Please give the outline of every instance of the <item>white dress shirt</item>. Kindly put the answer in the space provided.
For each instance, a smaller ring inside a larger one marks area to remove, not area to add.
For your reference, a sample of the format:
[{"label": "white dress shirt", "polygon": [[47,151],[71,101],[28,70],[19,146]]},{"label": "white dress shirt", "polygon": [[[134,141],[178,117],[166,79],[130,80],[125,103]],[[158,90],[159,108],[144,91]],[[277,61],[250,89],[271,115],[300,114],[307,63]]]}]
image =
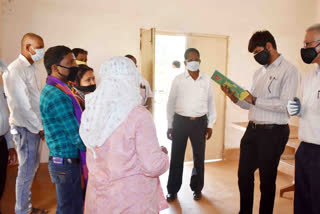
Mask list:
[{"label": "white dress shirt", "polygon": [[256,71],[253,77],[253,81],[252,86],[250,93],[255,97],[257,97],[255,105],[251,105],[245,101],[238,101],[237,103],[241,108],[249,110],[249,120],[254,122],[257,124],[287,124],[289,119],[286,108],[288,101],[293,99],[296,95],[300,79],[300,75],[296,67],[286,60],[281,54],[271,65],[262,67]]},{"label": "white dress shirt", "polygon": [[167,106],[167,110],[168,128],[172,128],[172,124],[174,115],[176,113],[183,116],[190,117],[199,117],[207,115],[208,119],[208,128],[212,128],[213,124],[216,120],[216,111],[213,91],[212,82],[209,76],[203,73],[199,72],[199,77],[195,80],[189,75],[188,70],[175,78],[172,84],[168,101]]},{"label": "white dress shirt", "polygon": [[5,93],[7,97],[8,101],[8,105],[10,110],[10,124],[18,126],[27,128],[31,132],[36,134],[43,130],[41,120],[39,107],[40,95],[40,80],[39,73],[37,72],[35,64],[31,65],[28,61],[24,56],[20,54],[18,58],[9,65],[8,68],[9,72],[5,72],[3,76],[4,78]]},{"label": "white dress shirt", "polygon": [[6,140],[8,149],[13,148],[14,148],[11,132],[10,134],[9,118],[9,115],[7,103],[6,101],[4,92],[1,86],[0,87],[0,136],[4,136]]},{"label": "white dress shirt", "polygon": [[[140,84],[140,89],[140,93],[142,97],[142,103],[140,104],[145,105],[146,105],[147,100],[148,98],[152,98],[153,96],[153,94],[149,83],[146,79],[142,77]],[[143,88],[141,88],[142,85]]]},{"label": "white dress shirt", "polygon": [[319,66],[311,72],[308,72],[306,75],[302,85],[302,97],[300,117],[299,128],[299,140],[302,141],[315,144],[320,145],[320,66]]}]

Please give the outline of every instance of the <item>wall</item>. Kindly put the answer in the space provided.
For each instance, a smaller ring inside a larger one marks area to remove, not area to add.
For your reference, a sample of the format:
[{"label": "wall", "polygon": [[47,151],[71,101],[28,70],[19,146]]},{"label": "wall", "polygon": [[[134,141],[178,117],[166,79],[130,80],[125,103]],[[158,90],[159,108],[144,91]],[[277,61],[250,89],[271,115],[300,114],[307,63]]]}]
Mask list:
[{"label": "wall", "polygon": [[[0,55],[8,63],[15,59],[19,52],[20,40],[24,33],[29,32],[39,33],[44,39],[46,47],[62,44],[72,47],[82,47],[89,51],[89,63],[97,72],[101,63],[111,56],[131,53],[139,58],[139,29],[155,27],[159,30],[177,32],[187,32],[228,35],[230,36],[228,76],[245,87],[250,88],[253,71],[259,67],[247,50],[248,40],[254,31],[261,29],[268,29],[273,33],[277,41],[279,51],[289,60],[298,66],[300,70],[306,69],[299,56],[299,49],[302,44],[305,28],[319,19],[316,4],[319,8],[319,0],[263,0],[259,1],[253,0],[232,1],[210,0],[201,0],[197,1],[187,0],[164,0],[160,1],[150,0],[138,0],[134,1],[124,0],[114,1],[97,0],[87,1],[83,0],[73,1],[41,0],[1,0],[5,2],[1,19],[1,28]],[[231,126],[231,122],[247,120],[247,112],[240,109],[228,101],[226,119],[226,148],[239,147],[239,140],[242,134],[235,132]],[[46,75],[42,65],[40,65],[43,81]]]}]

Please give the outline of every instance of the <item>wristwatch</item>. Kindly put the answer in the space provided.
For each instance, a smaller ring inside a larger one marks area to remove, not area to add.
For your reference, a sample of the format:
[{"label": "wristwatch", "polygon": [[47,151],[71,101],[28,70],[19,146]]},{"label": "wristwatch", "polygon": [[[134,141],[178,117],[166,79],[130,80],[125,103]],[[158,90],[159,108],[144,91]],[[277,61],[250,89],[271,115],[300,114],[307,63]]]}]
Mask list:
[{"label": "wristwatch", "polygon": [[252,105],[255,105],[256,103],[257,97],[253,97],[252,100]]}]

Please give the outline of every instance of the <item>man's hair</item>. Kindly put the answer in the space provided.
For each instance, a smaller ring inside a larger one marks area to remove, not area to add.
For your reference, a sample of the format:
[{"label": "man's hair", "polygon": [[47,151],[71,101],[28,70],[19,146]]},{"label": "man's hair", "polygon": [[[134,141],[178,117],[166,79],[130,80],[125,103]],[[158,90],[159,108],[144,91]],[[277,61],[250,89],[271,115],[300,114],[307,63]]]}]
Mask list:
[{"label": "man's hair", "polygon": [[313,25],[306,29],[308,30],[306,30],[307,32],[312,31],[317,31],[315,32],[320,33],[320,23],[318,24]]},{"label": "man's hair", "polygon": [[200,59],[200,54],[198,50],[194,48],[188,48],[185,52],[184,56],[185,60],[187,60],[188,54],[192,52],[195,52],[199,57]]},{"label": "man's hair", "polygon": [[255,49],[257,47],[265,47],[268,42],[270,42],[275,50],[277,50],[276,42],[273,36],[269,31],[265,30],[266,31],[258,31],[253,34],[249,41],[248,48],[248,50],[251,54]]},{"label": "man's hair", "polygon": [[78,70],[75,81],[76,82],[78,86],[80,86],[80,82],[82,78],[85,74],[88,71],[92,71],[94,70],[90,67],[84,64],[80,64],[78,67]]},{"label": "man's hair", "polygon": [[65,46],[55,46],[50,48],[45,52],[44,59],[44,64],[48,74],[49,76],[52,73],[51,66],[55,64],[59,64],[67,54],[72,53],[71,49]]},{"label": "man's hair", "polygon": [[130,59],[135,59],[136,61],[136,58],[132,55],[128,54],[124,56]]},{"label": "man's hair", "polygon": [[172,64],[173,65],[177,68],[180,68],[181,64],[179,61],[173,61]]},{"label": "man's hair", "polygon": [[72,51],[75,57],[76,57],[80,54],[86,54],[87,56],[88,52],[86,50],[79,48],[75,48],[73,49],[72,50]]}]

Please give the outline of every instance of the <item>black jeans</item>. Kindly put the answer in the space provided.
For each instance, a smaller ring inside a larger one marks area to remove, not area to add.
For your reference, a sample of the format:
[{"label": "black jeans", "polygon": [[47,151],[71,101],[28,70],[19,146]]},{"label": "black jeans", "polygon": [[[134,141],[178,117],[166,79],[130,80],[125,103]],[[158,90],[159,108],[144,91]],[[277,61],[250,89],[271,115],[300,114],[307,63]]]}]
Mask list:
[{"label": "black jeans", "polygon": [[240,157],[238,173],[238,182],[240,194],[240,214],[252,214],[254,195],[254,174],[257,168],[259,169],[260,181],[260,186],[261,196],[259,214],[269,214],[273,213],[274,202],[276,187],[277,170],[280,159],[280,157],[284,150],[289,137],[289,125],[280,125],[273,128],[255,128],[249,124],[245,133],[241,141],[240,150]]},{"label": "black jeans", "polygon": [[299,147],[296,153],[295,164],[295,184],[294,207],[294,213],[297,214],[320,214],[320,145],[312,144],[313,143],[302,142]]},{"label": "black jeans", "polygon": [[205,115],[196,119],[192,119],[175,114],[173,122],[173,133],[172,148],[169,175],[167,187],[168,193],[177,193],[180,189],[182,182],[183,169],[185,153],[188,137],[190,139],[192,146],[194,165],[190,182],[190,186],[193,191],[199,192],[203,189],[204,183],[204,168],[205,150],[206,138],[207,120],[207,116]]},{"label": "black jeans", "polygon": [[8,162],[8,153],[7,144],[5,139],[4,136],[0,136],[0,201],[3,194],[4,189],[6,180],[6,174]]}]

